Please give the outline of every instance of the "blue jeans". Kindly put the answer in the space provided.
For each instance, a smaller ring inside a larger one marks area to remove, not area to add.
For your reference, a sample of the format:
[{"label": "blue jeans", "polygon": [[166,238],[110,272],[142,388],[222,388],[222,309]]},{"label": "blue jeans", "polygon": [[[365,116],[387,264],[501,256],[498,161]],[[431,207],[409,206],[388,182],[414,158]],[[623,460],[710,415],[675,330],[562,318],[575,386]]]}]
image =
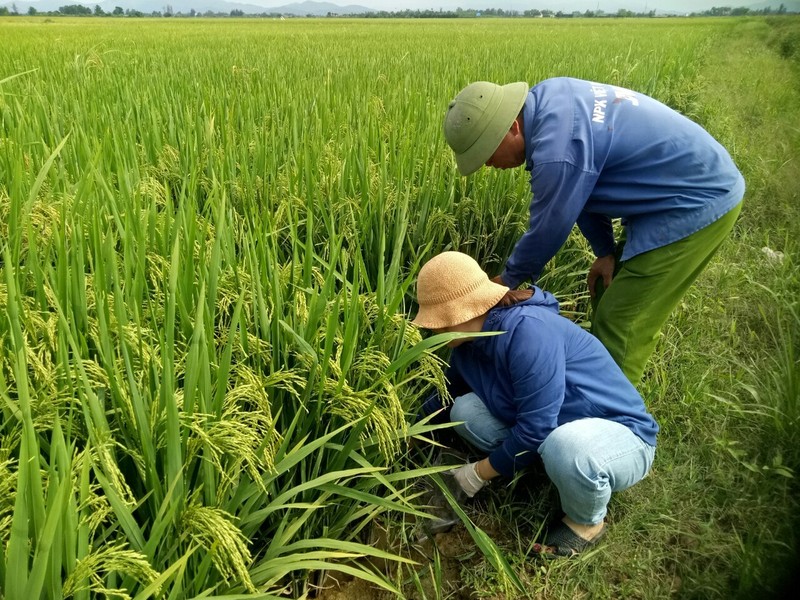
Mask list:
[{"label": "blue jeans", "polygon": [[[604,519],[611,493],[623,490],[635,484],[648,473],[654,458],[655,448],[642,440],[624,425],[601,418],[586,418],[560,425],[548,435],[538,450],[548,475],[558,489],[563,512],[576,523],[588,525],[599,523]],[[463,421],[454,428],[466,441],[487,454],[499,447],[510,433],[510,427],[494,417],[476,394],[470,393],[455,399],[450,415],[451,422]]]}]

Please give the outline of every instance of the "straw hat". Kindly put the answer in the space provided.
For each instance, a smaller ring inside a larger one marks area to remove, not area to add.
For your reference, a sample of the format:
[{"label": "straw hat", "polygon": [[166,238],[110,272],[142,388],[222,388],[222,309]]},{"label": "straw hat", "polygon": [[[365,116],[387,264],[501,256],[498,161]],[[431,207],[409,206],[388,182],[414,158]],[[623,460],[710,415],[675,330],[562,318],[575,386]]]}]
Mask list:
[{"label": "straw hat", "polygon": [[465,88],[450,102],[444,121],[444,132],[447,143],[455,153],[458,169],[462,175],[468,175],[477,170],[489,160],[504,138],[523,106],[529,90],[526,82],[516,82],[501,86],[493,83],[480,81],[471,84]]},{"label": "straw hat", "polygon": [[424,328],[437,329],[459,325],[485,313],[494,306],[509,291],[508,287],[492,282],[476,261],[467,255],[459,252],[449,251],[435,256],[421,268],[417,281],[417,299],[419,306],[419,311],[413,323]]}]

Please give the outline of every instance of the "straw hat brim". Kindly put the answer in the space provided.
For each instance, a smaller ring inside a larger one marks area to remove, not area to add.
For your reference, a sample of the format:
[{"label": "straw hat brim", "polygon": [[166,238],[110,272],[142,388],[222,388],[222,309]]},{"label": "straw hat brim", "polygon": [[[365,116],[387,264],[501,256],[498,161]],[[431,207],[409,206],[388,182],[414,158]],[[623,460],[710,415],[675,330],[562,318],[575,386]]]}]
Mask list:
[{"label": "straw hat brim", "polygon": [[456,326],[471,320],[487,312],[497,304],[510,288],[493,282],[487,278],[478,289],[471,293],[466,297],[451,299],[444,302],[420,305],[418,314],[411,323],[427,329],[440,329]]}]

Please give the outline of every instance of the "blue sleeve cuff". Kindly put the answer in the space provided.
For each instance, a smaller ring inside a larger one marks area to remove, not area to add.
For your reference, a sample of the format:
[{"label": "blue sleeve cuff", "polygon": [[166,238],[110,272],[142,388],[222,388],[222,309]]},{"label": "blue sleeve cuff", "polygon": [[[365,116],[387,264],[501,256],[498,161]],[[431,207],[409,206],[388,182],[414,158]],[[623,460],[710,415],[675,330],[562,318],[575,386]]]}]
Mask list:
[{"label": "blue sleeve cuff", "polygon": [[508,287],[512,289],[516,289],[524,280],[512,276],[507,269],[502,272],[501,277],[504,284]]},{"label": "blue sleeve cuff", "polygon": [[511,439],[507,439],[502,445],[491,453],[488,458],[493,468],[499,473],[504,476],[512,476],[517,471],[532,464],[538,455],[536,450],[518,448]]},{"label": "blue sleeve cuff", "polygon": [[610,218],[604,215],[588,213],[583,211],[577,220],[577,224],[582,233],[589,243],[595,256],[600,257],[615,253],[615,243],[612,224]]},{"label": "blue sleeve cuff", "polygon": [[615,253],[615,245],[612,240],[611,244],[606,244],[595,246],[590,243],[592,250],[596,257],[602,257]]}]

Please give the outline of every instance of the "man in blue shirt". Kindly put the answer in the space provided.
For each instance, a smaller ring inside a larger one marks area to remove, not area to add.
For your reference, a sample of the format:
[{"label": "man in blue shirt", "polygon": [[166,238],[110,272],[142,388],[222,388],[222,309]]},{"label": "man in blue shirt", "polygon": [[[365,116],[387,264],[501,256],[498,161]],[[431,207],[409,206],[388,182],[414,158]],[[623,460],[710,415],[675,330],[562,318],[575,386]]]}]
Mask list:
[{"label": "man in blue shirt", "polygon": [[[553,78],[529,88],[523,81],[502,86],[480,81],[463,89],[450,104],[444,122],[445,138],[455,154],[460,173],[467,176],[485,165],[501,169],[524,166],[531,176],[530,226],[518,243],[497,280],[512,288],[529,279],[535,282],[544,267],[564,243],[576,223],[597,256],[587,276],[590,293],[595,301],[592,332],[602,341],[628,378],[636,385],[640,379],[664,322],[732,229],[744,194],[744,180],[726,150],[697,124],[650,97],[616,86],[569,78]],[[613,218],[622,218],[624,238],[617,245],[612,230]]]}]

